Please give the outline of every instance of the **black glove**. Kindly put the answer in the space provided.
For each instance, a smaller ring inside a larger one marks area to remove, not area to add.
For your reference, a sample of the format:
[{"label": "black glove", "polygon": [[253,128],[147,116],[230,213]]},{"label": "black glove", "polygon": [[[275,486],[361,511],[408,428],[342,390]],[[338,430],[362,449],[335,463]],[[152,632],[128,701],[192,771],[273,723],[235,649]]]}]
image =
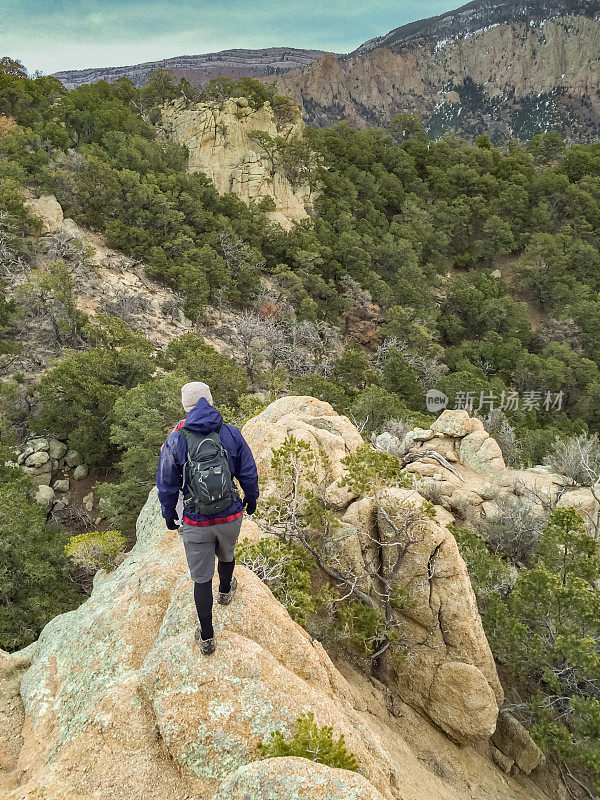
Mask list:
[{"label": "black glove", "polygon": [[243,504],[248,515],[253,515],[256,510],[256,499],[252,498],[244,497]]},{"label": "black glove", "polygon": [[176,530],[178,529],[178,525],[177,525],[174,517],[170,517],[165,519],[166,525],[168,530]]}]

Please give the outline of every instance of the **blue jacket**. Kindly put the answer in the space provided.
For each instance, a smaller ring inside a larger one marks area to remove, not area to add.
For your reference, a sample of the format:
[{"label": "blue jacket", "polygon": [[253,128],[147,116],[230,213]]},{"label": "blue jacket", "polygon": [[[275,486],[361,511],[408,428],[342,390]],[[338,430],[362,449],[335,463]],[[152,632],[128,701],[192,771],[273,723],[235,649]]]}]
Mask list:
[{"label": "blue jacket", "polygon": [[[164,519],[176,519],[176,509],[180,491],[183,485],[183,470],[187,457],[187,443],[185,437],[178,431],[181,426],[195,434],[206,434],[221,429],[220,438],[227,455],[230,470],[233,477],[237,479],[244,494],[248,498],[258,499],[259,494],[258,479],[256,465],[251,451],[238,428],[233,425],[223,424],[223,416],[202,397],[188,415],[185,422],[169,435],[162,449],[157,470],[157,488]],[[195,522],[203,522],[217,518],[227,517],[242,511],[242,499],[237,499],[230,507],[216,515],[203,515],[194,511],[186,511],[185,517]]]}]

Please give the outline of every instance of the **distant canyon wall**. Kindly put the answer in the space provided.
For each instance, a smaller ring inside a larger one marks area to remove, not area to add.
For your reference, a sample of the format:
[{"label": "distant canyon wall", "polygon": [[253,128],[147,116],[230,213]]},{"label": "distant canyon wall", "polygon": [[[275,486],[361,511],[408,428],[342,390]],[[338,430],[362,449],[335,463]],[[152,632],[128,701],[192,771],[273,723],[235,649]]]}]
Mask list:
[{"label": "distant canyon wall", "polygon": [[432,38],[392,46],[375,46],[362,54],[339,59],[329,53],[309,66],[289,72],[274,79],[280,91],[290,96],[303,107],[305,120],[314,125],[328,125],[343,119],[358,127],[384,124],[390,117],[402,112],[416,113],[425,118],[434,135],[453,128],[468,136],[486,132],[498,136],[516,136],[527,138],[541,130],[560,128],[574,140],[594,140],[600,135],[600,20],[593,17],[574,15],[534,21],[499,24],[470,33],[445,39]]}]

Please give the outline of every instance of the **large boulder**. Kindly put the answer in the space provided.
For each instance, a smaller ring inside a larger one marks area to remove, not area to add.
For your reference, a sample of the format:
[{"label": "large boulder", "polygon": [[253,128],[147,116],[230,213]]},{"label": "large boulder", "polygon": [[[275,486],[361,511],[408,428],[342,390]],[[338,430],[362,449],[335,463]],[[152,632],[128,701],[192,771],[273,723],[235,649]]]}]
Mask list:
[{"label": "large boulder", "polygon": [[361,775],[344,770],[330,768],[303,758],[287,757],[254,762],[235,771],[222,785],[214,800],[296,800],[383,800],[383,796]]},{"label": "large boulder", "polygon": [[[487,738],[493,733],[503,694],[491,652],[484,632],[468,573],[453,536],[446,527],[425,516],[408,524],[410,509],[417,511],[424,506],[424,499],[415,490],[389,489],[383,497],[382,507],[377,512],[373,500],[360,501],[361,507],[353,514],[353,503],[344,516],[344,521],[352,520],[356,531],[357,546],[353,552],[362,554],[362,564],[358,566],[347,559],[348,567],[356,574],[371,574],[378,563],[381,577],[394,579],[407,593],[407,603],[395,612],[393,621],[403,646],[391,647],[384,662],[384,675],[390,689],[407,702],[427,715],[456,741],[469,742]],[[345,551],[340,551],[340,559],[351,549],[347,544]],[[373,587],[373,598],[380,594],[378,587]],[[370,530],[367,540],[359,533]]]},{"label": "large boulder", "polygon": [[483,429],[483,425],[477,418],[471,418],[466,410],[451,410],[447,409],[439,416],[431,426],[431,430],[435,433],[442,434],[453,437],[463,437],[474,432],[474,431]]},{"label": "large boulder", "polygon": [[36,199],[26,200],[24,204],[30,213],[41,221],[41,231],[43,234],[52,233],[60,229],[63,222],[63,211],[61,206],[54,195],[47,195]]},{"label": "large boulder", "polygon": [[52,459],[59,460],[63,458],[67,452],[68,448],[66,443],[53,438],[48,440],[48,453]]},{"label": "large boulder", "polygon": [[271,463],[274,450],[278,449],[289,435],[309,444],[316,460],[317,481],[325,489],[329,489],[334,504],[343,505],[350,502],[352,495],[343,491],[338,482],[344,472],[342,460],[361,446],[363,442],[361,435],[348,418],[337,414],[329,403],[305,396],[293,396],[279,398],[257,416],[246,423],[242,431],[255,456],[261,481],[267,484],[274,478]]},{"label": "large boulder", "polygon": [[492,739],[494,745],[514,762],[525,774],[529,774],[535,769],[545,763],[545,756],[523,725],[508,711],[502,711],[499,716],[496,730]]},{"label": "large boulder", "polygon": [[36,502],[48,508],[52,506],[55,498],[55,493],[54,489],[50,486],[43,485],[39,485],[36,490],[35,497]]},{"label": "large boulder", "polygon": [[383,798],[393,798],[390,787],[400,783],[402,768],[394,763],[376,731],[361,724],[351,703],[352,691],[319,644],[294,622],[256,575],[238,566],[239,591],[230,607],[215,606],[218,649],[212,658],[201,658],[192,636],[196,622],[190,582],[182,546],[176,533],[166,531],[154,491],[139,518],[137,545],[117,569],[95,582],[91,598],[77,609],[52,620],[42,632],[21,683],[24,722],[17,770],[22,778],[9,796],[16,799],[77,800],[132,800],[141,796],[155,800],[182,800],[187,796],[211,798],[230,774],[258,759],[257,744],[277,728],[291,733],[296,717],[312,710],[318,723],[331,725],[339,736],[342,732],[360,764],[363,781],[349,774],[350,785],[373,785]]}]

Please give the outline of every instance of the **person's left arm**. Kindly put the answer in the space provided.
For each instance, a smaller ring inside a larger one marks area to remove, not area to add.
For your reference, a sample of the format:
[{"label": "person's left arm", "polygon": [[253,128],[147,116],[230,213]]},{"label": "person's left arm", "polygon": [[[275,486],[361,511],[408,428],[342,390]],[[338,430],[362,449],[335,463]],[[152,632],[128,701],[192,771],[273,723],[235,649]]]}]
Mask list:
[{"label": "person's left arm", "polygon": [[231,426],[232,433],[236,442],[237,448],[237,452],[235,460],[235,476],[239,482],[244,494],[244,504],[248,513],[252,514],[256,507],[256,502],[259,496],[259,489],[257,469],[253,455],[250,448],[239,429],[234,426]]}]

